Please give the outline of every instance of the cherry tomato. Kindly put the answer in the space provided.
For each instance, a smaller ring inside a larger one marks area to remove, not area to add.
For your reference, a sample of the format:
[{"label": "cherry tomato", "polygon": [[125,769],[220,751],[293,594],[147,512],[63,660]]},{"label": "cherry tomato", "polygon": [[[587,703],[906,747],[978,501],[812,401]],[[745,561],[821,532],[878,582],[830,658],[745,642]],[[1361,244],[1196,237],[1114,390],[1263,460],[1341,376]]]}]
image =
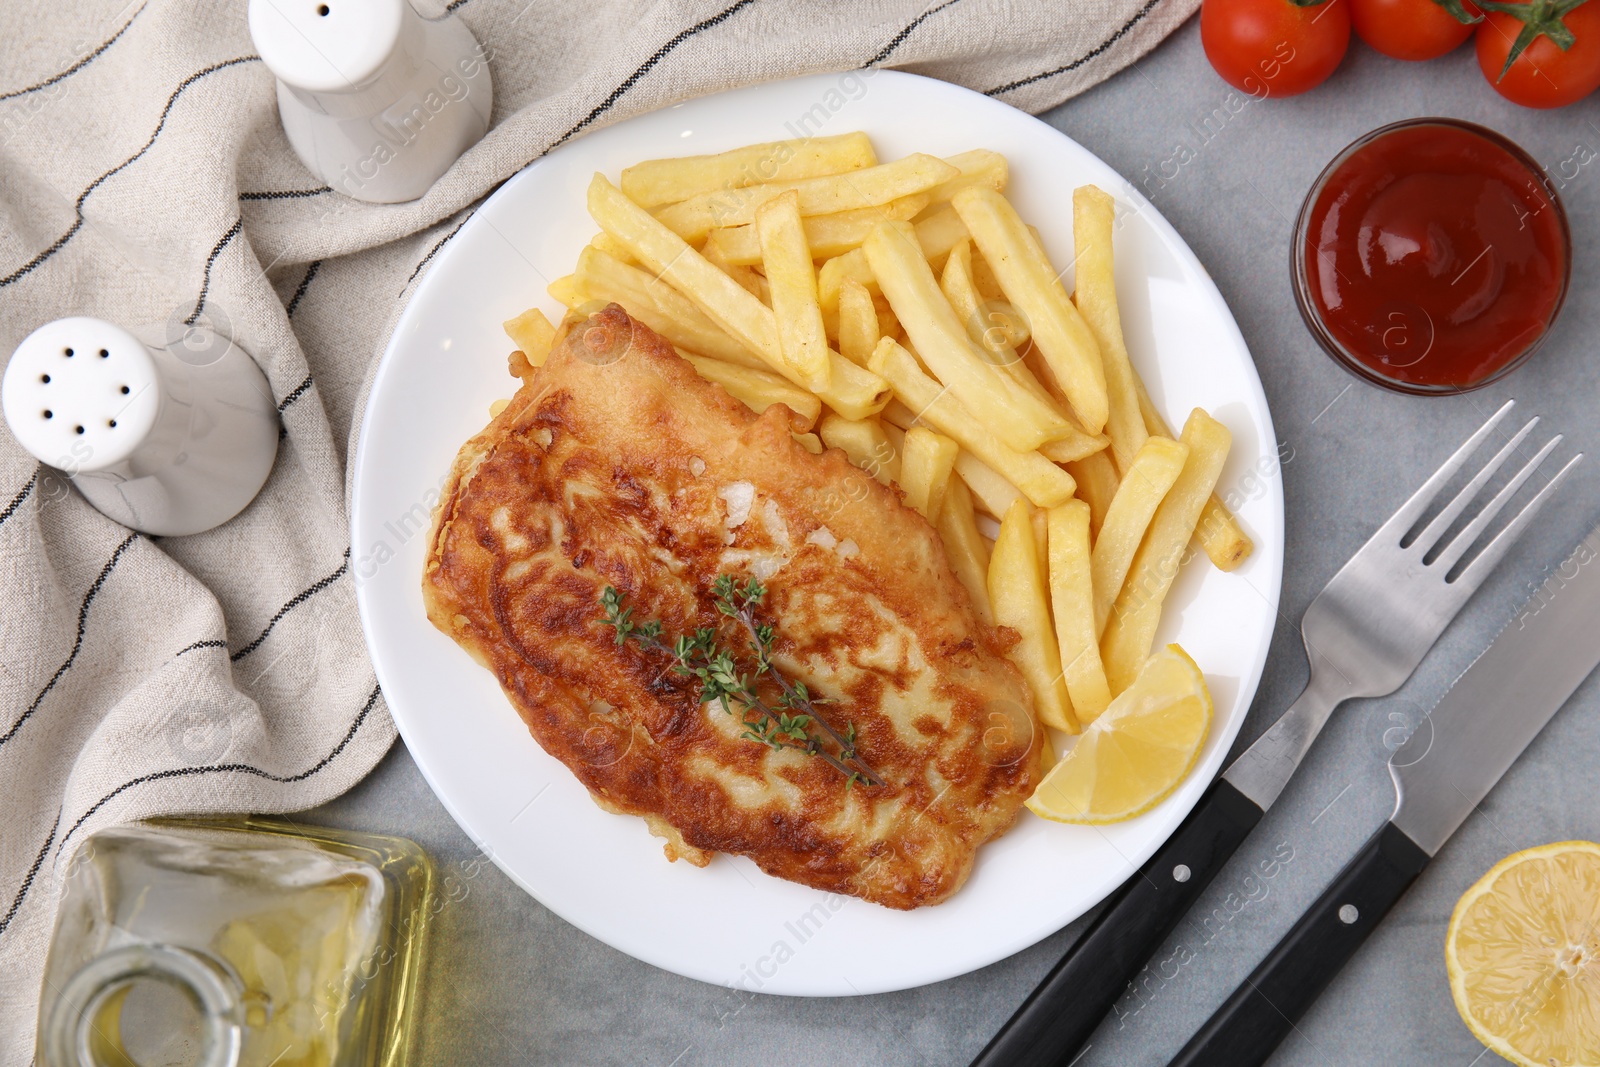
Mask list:
[{"label": "cherry tomato", "polygon": [[1345,0],[1325,0],[1312,6],[1301,6],[1289,0],[1203,0],[1201,10],[1201,41],[1211,65],[1226,82],[1256,97],[1287,96],[1305,92],[1326,80],[1338,66],[1347,51],[1350,33],[1350,10]]},{"label": "cherry tomato", "polygon": [[[1536,0],[1526,6],[1527,14],[1489,13],[1477,31],[1475,43],[1477,58],[1484,76],[1503,97],[1531,108],[1555,108],[1574,103],[1600,87],[1600,2],[1592,0],[1572,6],[1570,0]],[[1533,26],[1541,32],[1506,69],[1506,59],[1525,24]],[[1565,51],[1546,32],[1562,35],[1562,24],[1573,40]]]},{"label": "cherry tomato", "polygon": [[1458,6],[1471,21],[1465,23],[1435,0],[1349,0],[1351,19],[1355,33],[1377,52],[1398,59],[1416,61],[1433,59],[1454,50],[1473,34],[1481,12],[1468,1]]}]

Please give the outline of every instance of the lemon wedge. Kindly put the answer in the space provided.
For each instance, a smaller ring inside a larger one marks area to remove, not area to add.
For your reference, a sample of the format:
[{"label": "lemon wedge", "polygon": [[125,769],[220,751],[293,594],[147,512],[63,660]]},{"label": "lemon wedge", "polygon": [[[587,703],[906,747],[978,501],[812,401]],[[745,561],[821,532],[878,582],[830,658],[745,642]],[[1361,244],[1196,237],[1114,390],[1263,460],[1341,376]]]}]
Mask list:
[{"label": "lemon wedge", "polygon": [[1072,750],[1049,772],[1026,803],[1028,808],[1044,818],[1067,823],[1101,824],[1125,820],[1150,809],[1171,793],[1195,765],[1213,717],[1213,704],[1201,670],[1181,648],[1174,643],[1150,656],[1134,681],[1082,733]]},{"label": "lemon wedge", "polygon": [[1446,937],[1446,962],[1453,998],[1461,1017],[1477,1038],[1501,1057],[1525,1067],[1593,1067],[1600,1064],[1600,844],[1570,840],[1517,852],[1498,863],[1464,894],[1455,907]]}]

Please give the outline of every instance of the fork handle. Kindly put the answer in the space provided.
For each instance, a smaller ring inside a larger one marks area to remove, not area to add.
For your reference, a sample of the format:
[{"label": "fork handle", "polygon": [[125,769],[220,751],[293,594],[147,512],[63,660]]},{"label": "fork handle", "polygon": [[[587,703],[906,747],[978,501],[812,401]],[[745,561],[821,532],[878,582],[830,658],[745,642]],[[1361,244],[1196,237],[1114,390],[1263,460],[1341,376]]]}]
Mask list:
[{"label": "fork handle", "polygon": [[1219,778],[1162,848],[1114,895],[1098,917],[973,1062],[971,1067],[1050,1067],[1071,1062],[1122,993],[1263,816],[1263,810],[1227,781]]}]

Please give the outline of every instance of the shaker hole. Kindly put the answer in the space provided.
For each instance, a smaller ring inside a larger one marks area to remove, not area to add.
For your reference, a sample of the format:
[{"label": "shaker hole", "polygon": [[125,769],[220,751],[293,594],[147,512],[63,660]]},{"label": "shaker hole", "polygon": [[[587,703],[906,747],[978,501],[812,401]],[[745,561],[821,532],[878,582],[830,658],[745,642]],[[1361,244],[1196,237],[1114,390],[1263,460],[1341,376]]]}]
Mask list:
[{"label": "shaker hole", "polygon": [[126,395],[130,393],[130,387],[124,385],[120,387],[120,394]]},{"label": "shaker hole", "polygon": [[116,428],[117,424],[115,419],[109,419],[108,422],[108,428]]},{"label": "shaker hole", "polygon": [[49,384],[52,378],[47,374],[42,374],[40,379],[43,384]]},{"label": "shaker hole", "polygon": [[53,411],[46,409],[42,413],[44,418],[48,420],[53,418]]},{"label": "shaker hole", "polygon": [[78,424],[75,428],[75,433],[79,435],[84,434],[85,430],[84,426]]},{"label": "shaker hole", "polygon": [[100,358],[105,359],[109,357],[109,351],[105,349],[101,349],[98,354]]},{"label": "shaker hole", "polygon": [[64,355],[68,358],[72,358],[74,355],[74,350],[69,347],[63,349]]},{"label": "shaker hole", "polygon": [[317,14],[320,16],[325,17],[330,14],[330,9],[328,5],[322,4],[317,7]]}]

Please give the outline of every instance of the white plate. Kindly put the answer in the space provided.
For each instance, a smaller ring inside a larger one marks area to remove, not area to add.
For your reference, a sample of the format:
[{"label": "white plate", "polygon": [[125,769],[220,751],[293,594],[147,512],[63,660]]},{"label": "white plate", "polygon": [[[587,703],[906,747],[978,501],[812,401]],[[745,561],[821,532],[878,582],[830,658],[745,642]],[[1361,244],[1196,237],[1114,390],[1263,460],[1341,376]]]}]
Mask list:
[{"label": "white plate", "polygon": [[[1256,690],[1275,620],[1282,566],[1282,502],[1270,415],[1252,361],[1230,313],[1200,263],[1162,217],[1113,171],[1080,145],[1022,112],[950,84],[894,72],[811,77],[720,94],[629,120],[564,146],[507,181],[438,253],[400,319],[375,379],[356,457],[352,529],[360,608],[368,643],[389,707],[416,762],[450,813],[501,869],[548,908],[591,935],[641,960],[705,982],[789,995],[852,995],[907,988],[965,973],[1019,951],[1062,927],[1106,896],[1174,830],[1219,768]],[[668,861],[641,819],[603,813],[566,768],[538,747],[490,675],[426,620],[419,587],[429,511],[459,445],[486,424],[490,402],[512,394],[501,322],[535,302],[555,320],[561,308],[544,293],[548,281],[569,272],[595,228],[584,211],[584,190],[597,169],[615,178],[623,166],[646,158],[719,151],[751,142],[860,129],[869,132],[881,158],[991,147],[1011,160],[1010,196],[1060,263],[1071,260],[1071,189],[1090,181],[1116,193],[1123,213],[1117,234],[1117,273],[1130,353],[1174,425],[1194,406],[1204,407],[1231,428],[1235,441],[1221,485],[1245,498],[1237,510],[1258,547],[1240,571],[1224,575],[1199,559],[1185,567],[1171,595],[1160,641],[1179,641],[1206,670],[1218,713],[1197,771],[1164,804],[1139,818],[1105,829],[1056,825],[1026,813],[1007,836],[983,848],[969,883],[947,903],[904,913],[767,877],[746,859],[718,856],[706,870]]]}]

